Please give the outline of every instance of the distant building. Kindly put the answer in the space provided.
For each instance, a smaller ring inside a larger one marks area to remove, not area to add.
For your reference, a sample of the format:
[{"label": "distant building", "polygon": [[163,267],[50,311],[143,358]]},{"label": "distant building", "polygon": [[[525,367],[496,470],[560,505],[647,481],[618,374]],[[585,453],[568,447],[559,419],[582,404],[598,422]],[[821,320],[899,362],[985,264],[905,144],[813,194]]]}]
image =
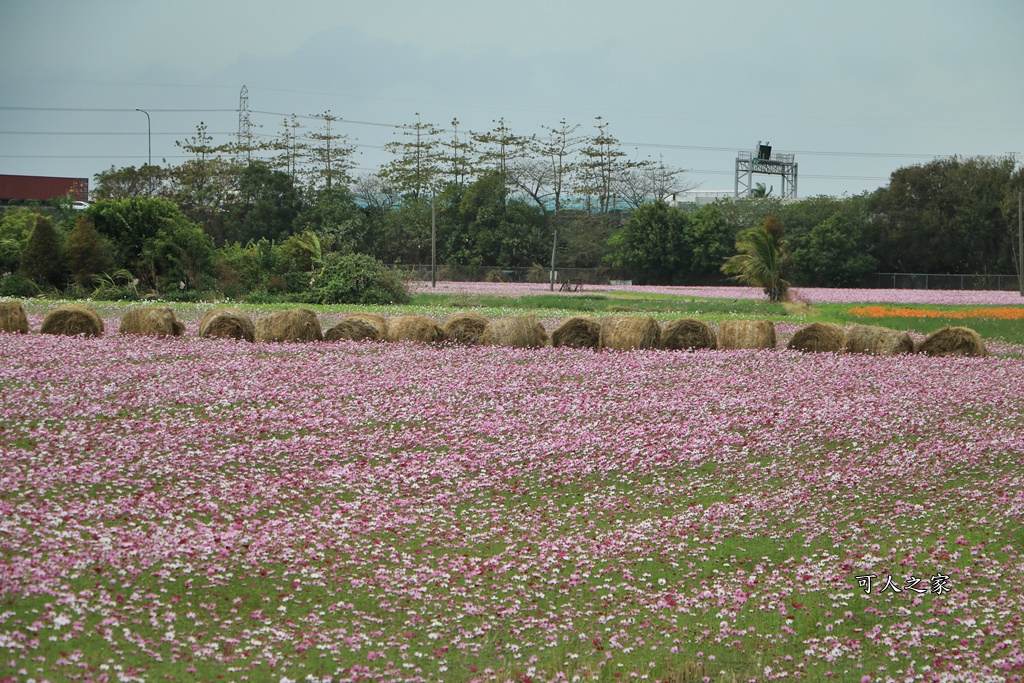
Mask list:
[{"label": "distant building", "polygon": [[731,190],[727,191],[697,190],[688,190],[670,194],[663,199],[669,206],[677,208],[699,208],[722,199],[731,199],[735,198],[735,192]]},{"label": "distant building", "polygon": [[85,178],[73,178],[38,176],[8,175],[0,174],[0,203],[31,201],[45,202],[58,197],[64,197],[70,194],[74,200],[84,202],[89,200],[89,180]]}]

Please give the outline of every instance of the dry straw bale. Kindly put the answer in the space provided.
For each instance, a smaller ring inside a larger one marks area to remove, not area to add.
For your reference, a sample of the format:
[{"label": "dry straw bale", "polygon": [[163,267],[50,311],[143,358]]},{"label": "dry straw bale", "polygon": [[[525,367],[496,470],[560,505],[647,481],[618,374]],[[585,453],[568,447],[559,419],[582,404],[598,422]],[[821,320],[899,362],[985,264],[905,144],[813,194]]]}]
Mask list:
[{"label": "dry straw bale", "polygon": [[348,340],[355,341],[383,341],[387,334],[387,322],[383,316],[371,313],[353,313],[344,317],[324,333],[324,341]]},{"label": "dry straw bale", "polygon": [[554,331],[551,338],[553,346],[558,347],[562,346],[574,348],[589,348],[596,349],[600,348],[601,322],[596,318],[589,316],[572,316],[561,323]]},{"label": "dry straw bale", "polygon": [[638,349],[654,349],[659,348],[661,341],[661,329],[657,322],[654,318],[641,316],[609,316],[601,319],[600,348],[617,350]]},{"label": "dry straw bale", "polygon": [[718,337],[718,349],[774,349],[776,345],[776,334],[774,322],[767,320],[754,321],[750,320],[725,320],[720,323]]},{"label": "dry straw bale", "polygon": [[0,302],[0,332],[28,334],[29,329],[28,320],[24,310],[20,302],[14,301],[9,302]]},{"label": "dry straw bale", "polygon": [[102,320],[95,310],[87,306],[79,305],[66,305],[53,310],[45,318],[39,331],[44,334],[52,334],[72,336],[80,335],[89,336],[101,336],[104,332],[105,328]]},{"label": "dry straw bale", "polygon": [[844,348],[845,332],[839,325],[829,323],[821,323],[815,322],[797,331],[787,345],[788,349],[806,352],[839,352]]},{"label": "dry straw bale", "polygon": [[914,352],[914,344],[908,333],[882,327],[857,324],[851,327],[846,334],[843,348],[850,353],[863,353],[875,355],[896,355]]},{"label": "dry straw bale", "polygon": [[322,341],[323,337],[320,323],[315,313],[311,310],[304,308],[300,308],[273,312],[263,316],[255,321],[255,340],[261,342],[299,342]]},{"label": "dry straw bale", "polygon": [[208,312],[202,319],[199,326],[199,335],[222,338],[242,340],[251,342],[255,341],[255,327],[249,316],[242,312],[234,309],[216,308]]},{"label": "dry straw bale", "polygon": [[485,328],[481,342],[486,345],[504,346],[524,348],[533,348],[544,346],[548,340],[548,336],[541,323],[532,315],[512,316],[490,320]]},{"label": "dry straw bale", "polygon": [[950,356],[954,355],[983,357],[987,356],[987,350],[981,337],[976,331],[965,327],[945,327],[927,336],[916,348],[917,352],[932,356]]},{"label": "dry straw bale", "polygon": [[453,314],[447,318],[443,326],[444,333],[447,340],[456,343],[470,345],[482,344],[485,329],[489,321],[486,317],[478,313],[470,311],[462,311]]},{"label": "dry straw bale", "polygon": [[168,307],[146,307],[131,309],[122,317],[119,328],[119,334],[127,334],[153,336],[181,336],[185,330],[183,324],[176,320],[173,310]]},{"label": "dry straw bale", "polygon": [[437,343],[445,340],[444,329],[436,321],[423,316],[405,315],[387,319],[387,341],[391,342],[404,341],[416,341],[426,343]]},{"label": "dry straw bale", "polygon": [[662,348],[672,350],[703,349],[717,349],[717,337],[712,327],[706,322],[691,318],[683,318],[668,323],[662,328],[661,335]]}]

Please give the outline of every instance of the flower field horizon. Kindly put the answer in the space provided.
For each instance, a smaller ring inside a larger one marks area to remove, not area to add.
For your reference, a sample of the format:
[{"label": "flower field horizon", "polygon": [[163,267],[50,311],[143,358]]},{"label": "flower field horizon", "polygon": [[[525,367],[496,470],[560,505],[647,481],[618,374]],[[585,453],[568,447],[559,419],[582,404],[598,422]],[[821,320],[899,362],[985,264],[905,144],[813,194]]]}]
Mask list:
[{"label": "flower field horizon", "polygon": [[[1016,291],[982,290],[949,290],[829,288],[794,287],[789,290],[794,301],[813,304],[840,303],[852,303],[1000,306],[1024,305],[1024,298]],[[765,298],[762,289],[745,286],[698,286],[588,285],[575,292],[555,292],[567,296],[586,294],[616,292],[652,295],[657,294],[700,298],[761,300]],[[420,294],[433,292],[451,294],[518,297],[551,293],[548,283],[501,283],[438,281],[436,289],[427,282],[417,281],[410,284],[413,291]]]},{"label": "flower field horizon", "polygon": [[98,339],[0,334],[0,453],[0,680],[395,681],[706,680],[1022,681],[1024,509],[1024,364],[1017,358],[882,357],[766,351],[596,353],[564,348],[523,349],[361,343],[249,344],[209,339],[124,337],[111,333]]}]

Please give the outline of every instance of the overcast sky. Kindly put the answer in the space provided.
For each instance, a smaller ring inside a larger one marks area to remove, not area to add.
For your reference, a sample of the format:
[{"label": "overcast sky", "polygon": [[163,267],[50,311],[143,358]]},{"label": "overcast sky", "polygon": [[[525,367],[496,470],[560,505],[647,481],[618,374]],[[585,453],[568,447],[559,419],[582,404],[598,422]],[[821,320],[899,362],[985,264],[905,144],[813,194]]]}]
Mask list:
[{"label": "overcast sky", "polygon": [[[285,115],[331,112],[359,151],[358,168],[372,171],[389,156],[380,147],[396,138],[394,126],[421,120],[446,128],[457,117],[461,128],[484,132],[502,116],[517,134],[539,134],[564,118],[589,133],[599,115],[632,158],[651,158],[688,171],[685,180],[705,190],[733,190],[736,154],[766,140],[779,152],[796,154],[799,196],[856,194],[884,185],[893,170],[944,155],[1024,155],[1024,3],[1020,0],[775,0],[641,0],[610,2],[603,0],[434,0],[427,2],[388,0],[294,0],[288,3],[259,0],[107,0],[101,1],[2,0],[0,11],[0,173],[89,177],[106,168],[147,162],[147,109],[151,115],[153,163],[182,161],[174,142],[194,135],[201,120],[221,143],[237,133],[240,89],[246,85],[257,134],[277,135]],[[778,176],[754,177],[779,191]]]}]

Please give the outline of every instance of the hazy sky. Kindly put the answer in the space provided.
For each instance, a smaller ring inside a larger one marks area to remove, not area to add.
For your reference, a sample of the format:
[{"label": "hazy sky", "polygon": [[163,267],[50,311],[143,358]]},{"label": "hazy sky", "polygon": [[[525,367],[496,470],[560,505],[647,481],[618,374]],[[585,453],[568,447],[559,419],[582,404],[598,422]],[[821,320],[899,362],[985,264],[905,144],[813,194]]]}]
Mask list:
[{"label": "hazy sky", "polygon": [[[563,118],[590,133],[599,115],[632,158],[654,158],[687,171],[686,181],[707,190],[732,190],[736,153],[769,140],[777,151],[797,154],[800,196],[853,194],[883,186],[892,170],[943,155],[1024,155],[1024,3],[1019,0],[775,0],[635,0],[629,3],[600,0],[435,0],[427,2],[388,0],[296,0],[287,3],[258,0],[106,0],[100,1],[0,0],[0,173],[88,177],[110,166],[139,165],[147,160],[147,120],[136,107],[151,113],[153,163],[183,159],[174,142],[194,135],[201,120],[221,143],[237,133],[240,89],[246,85],[257,134],[277,135],[287,114],[310,115],[330,110],[359,151],[358,168],[372,171],[389,156],[380,147],[397,137],[393,126],[421,120],[446,128],[457,117],[463,130],[485,131],[502,116],[518,134],[539,134]],[[755,177],[779,191],[778,176]]]}]

